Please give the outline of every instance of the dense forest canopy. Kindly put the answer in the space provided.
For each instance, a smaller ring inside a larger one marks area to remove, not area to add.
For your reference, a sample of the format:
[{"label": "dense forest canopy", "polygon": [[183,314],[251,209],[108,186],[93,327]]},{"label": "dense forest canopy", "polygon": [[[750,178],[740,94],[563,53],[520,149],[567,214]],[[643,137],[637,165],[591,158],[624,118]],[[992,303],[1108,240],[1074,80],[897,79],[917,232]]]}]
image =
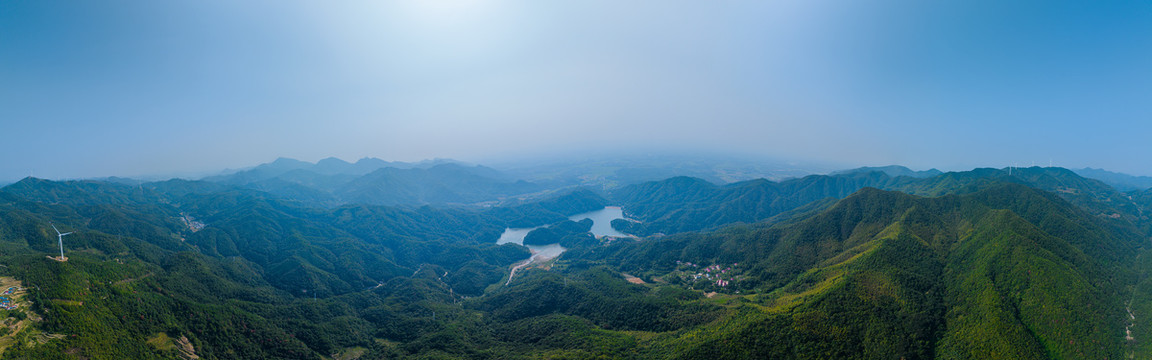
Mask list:
[{"label": "dense forest canopy", "polygon": [[[250,184],[286,175],[327,187],[323,178],[302,174],[380,176],[381,170],[349,163],[301,164],[284,161],[227,178],[154,182],[21,180],[0,190],[0,278],[22,283],[18,308],[7,310],[0,336],[3,359],[277,358],[313,359],[458,358],[523,359],[548,358],[908,358],[1111,358],[1152,356],[1152,328],[1141,315],[1152,306],[1152,289],[1146,273],[1149,230],[1147,191],[1124,192],[1060,168],[988,169],[948,173],[866,169],[780,181],[756,180],[722,184],[684,176],[611,188],[533,188],[489,169],[440,164],[399,170],[452,173],[453,181],[422,178],[420,190],[390,185],[377,187],[392,193],[423,194],[409,199],[448,199],[431,184],[475,183],[485,196],[469,197],[455,191],[462,204],[408,200],[397,206],[318,199],[305,192],[270,191]],[[638,238],[598,238],[589,233],[592,220],[572,221],[567,217],[616,204],[631,218],[613,222],[613,226]],[[506,228],[531,228],[524,245],[560,244],[567,250],[556,258],[535,262],[526,246],[495,243]],[[68,261],[58,261],[58,237],[50,225],[74,233],[63,238]],[[511,198],[508,186],[526,186],[533,195]]]}]

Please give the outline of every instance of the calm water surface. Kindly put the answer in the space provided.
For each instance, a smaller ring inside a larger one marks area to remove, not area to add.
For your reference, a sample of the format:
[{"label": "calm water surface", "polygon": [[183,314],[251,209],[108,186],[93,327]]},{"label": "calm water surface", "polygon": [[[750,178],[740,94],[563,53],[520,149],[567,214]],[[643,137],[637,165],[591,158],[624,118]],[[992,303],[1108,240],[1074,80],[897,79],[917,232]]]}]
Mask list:
[{"label": "calm water surface", "polygon": [[[621,233],[611,228],[610,224],[613,219],[623,218],[622,209],[619,207],[606,207],[600,210],[574,215],[568,219],[575,221],[579,221],[586,218],[592,219],[593,223],[591,231],[596,237],[607,236],[611,236],[628,237],[629,235]],[[523,245],[523,240],[528,233],[540,227],[534,227],[530,228],[508,228],[502,233],[497,242],[498,245],[508,243]],[[526,245],[534,253],[533,258],[553,258],[567,250],[558,244],[538,245]]]},{"label": "calm water surface", "polygon": [[620,237],[629,237],[630,235],[619,232],[611,227],[612,220],[624,218],[621,207],[608,206],[600,210],[574,215],[568,218],[573,221],[579,221],[587,218],[593,221],[591,232],[597,237],[607,236]]}]

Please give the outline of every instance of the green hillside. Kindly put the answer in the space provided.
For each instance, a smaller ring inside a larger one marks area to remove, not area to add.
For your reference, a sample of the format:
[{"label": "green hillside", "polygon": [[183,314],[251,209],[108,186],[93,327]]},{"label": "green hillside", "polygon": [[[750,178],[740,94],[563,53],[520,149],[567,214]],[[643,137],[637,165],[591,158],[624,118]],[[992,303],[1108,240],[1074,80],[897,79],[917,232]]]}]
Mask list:
[{"label": "green hillside", "polygon": [[[690,219],[683,229],[718,228],[630,240],[598,241],[586,233],[591,223],[567,221],[567,216],[600,208],[608,202],[589,190],[575,190],[543,201],[483,209],[354,205],[326,208],[264,192],[205,182],[172,181],[131,185],[97,182],[57,182],[27,179],[0,190],[0,275],[22,283],[29,307],[0,311],[9,317],[0,333],[0,345],[9,344],[0,358],[25,359],[275,358],[304,359],[345,358],[590,359],[902,358],[911,359],[1024,358],[1097,359],[1152,355],[1152,331],[1144,314],[1152,308],[1152,281],[1148,276],[1147,235],[1140,199],[1060,171],[1036,168],[1008,174],[991,169],[921,178],[890,176],[877,172],[811,177],[783,183],[756,181],[719,186],[686,177],[625,189],[645,206],[624,209],[668,216],[645,222],[652,229]],[[524,246],[493,244],[505,227],[553,226],[529,234],[528,244],[558,241],[569,250],[553,261],[525,267],[508,283],[508,272],[530,254]],[[64,237],[68,262],[49,259],[58,249],[49,222],[75,234]],[[866,184],[878,184],[903,191],[878,190]]]},{"label": "green hillside", "polygon": [[1003,184],[970,195],[923,198],[866,188],[816,216],[789,224],[729,228],[718,233],[690,234],[616,245],[606,250],[584,254],[651,279],[668,279],[683,271],[681,264],[739,264],[742,274],[731,286],[715,290],[737,296],[745,302],[731,318],[668,340],[677,347],[668,356],[702,359],[719,353],[731,358],[1118,358],[1126,349],[1121,325],[1126,317],[1121,299],[1136,276],[1129,266],[1144,238],[1124,228],[1091,216],[1059,198],[1019,185]]},{"label": "green hillside", "polygon": [[777,182],[760,179],[718,186],[701,179],[681,177],[632,185],[614,191],[611,197],[629,211],[629,215],[641,221],[637,223],[620,223],[621,228],[630,233],[648,235],[660,233],[669,234],[689,231],[712,230],[733,223],[751,223],[786,219],[796,210],[818,202],[843,198],[865,187],[870,187],[932,197],[950,194],[970,194],[1002,183],[1015,183],[1054,193],[1095,215],[1108,216],[1133,225],[1146,219],[1135,219],[1142,206],[1130,195],[1121,193],[1100,181],[1083,178],[1066,169],[1033,167],[1009,169],[976,169],[969,171],[944,173],[932,176],[933,172],[894,171],[888,168],[864,168],[827,175],[814,175]]}]

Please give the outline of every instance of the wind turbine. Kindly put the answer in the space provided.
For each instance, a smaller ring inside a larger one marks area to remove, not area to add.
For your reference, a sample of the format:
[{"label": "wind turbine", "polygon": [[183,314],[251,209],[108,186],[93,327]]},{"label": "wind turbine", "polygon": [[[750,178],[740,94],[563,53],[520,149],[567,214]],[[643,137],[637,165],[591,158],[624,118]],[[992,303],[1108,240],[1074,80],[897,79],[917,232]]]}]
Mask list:
[{"label": "wind turbine", "polygon": [[58,238],[60,249],[60,261],[66,261],[64,254],[62,242],[62,237],[66,235],[72,234],[74,232],[60,233],[60,231],[53,225],[55,224],[50,224],[54,230],[58,233]]}]

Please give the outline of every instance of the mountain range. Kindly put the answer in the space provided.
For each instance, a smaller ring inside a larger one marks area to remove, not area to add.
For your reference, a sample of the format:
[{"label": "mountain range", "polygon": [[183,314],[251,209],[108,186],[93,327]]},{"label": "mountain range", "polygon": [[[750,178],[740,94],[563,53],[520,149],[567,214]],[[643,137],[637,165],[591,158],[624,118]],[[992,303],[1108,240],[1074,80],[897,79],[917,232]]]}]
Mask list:
[{"label": "mountain range", "polygon": [[[1143,358],[1152,356],[1152,282],[1148,278],[1151,223],[1143,210],[1152,205],[1152,189],[1121,189],[1063,168],[976,169],[962,172],[914,171],[899,167],[868,168],[773,181],[762,179],[720,183],[689,176],[585,187],[564,183],[523,181],[492,168],[448,162],[413,164],[327,159],[314,164],[285,159],[253,168],[203,180],[131,181],[120,179],[57,181],[27,178],[0,189],[0,278],[21,282],[25,307],[0,312],[9,316],[0,332],[0,359],[204,358],[377,359],[424,358],[515,359],[565,358],[698,359],[789,358]],[[618,204],[630,219],[613,222],[613,226],[638,238],[594,238],[588,232],[590,221],[569,221],[568,216]],[[554,259],[534,263],[529,247],[495,243],[505,229],[544,227],[524,240],[538,246],[557,240],[567,250]],[[74,234],[62,237],[68,261],[52,260],[59,250],[53,226]]]},{"label": "mountain range", "polygon": [[1096,179],[1102,181],[1120,191],[1146,190],[1152,188],[1152,177],[1144,176],[1137,176],[1108,171],[1103,169],[1084,168],[1072,170],[1083,177]]},{"label": "mountain range", "polygon": [[257,190],[307,203],[314,206],[329,207],[353,203],[417,206],[430,204],[445,205],[464,205],[500,200],[511,196],[527,194],[543,190],[540,186],[523,181],[516,181],[493,169],[481,166],[472,166],[449,160],[435,160],[416,163],[390,162],[368,157],[351,164],[335,158],[322,159],[315,164],[291,159],[281,158],[273,162],[229,174],[204,178],[203,181]]}]

